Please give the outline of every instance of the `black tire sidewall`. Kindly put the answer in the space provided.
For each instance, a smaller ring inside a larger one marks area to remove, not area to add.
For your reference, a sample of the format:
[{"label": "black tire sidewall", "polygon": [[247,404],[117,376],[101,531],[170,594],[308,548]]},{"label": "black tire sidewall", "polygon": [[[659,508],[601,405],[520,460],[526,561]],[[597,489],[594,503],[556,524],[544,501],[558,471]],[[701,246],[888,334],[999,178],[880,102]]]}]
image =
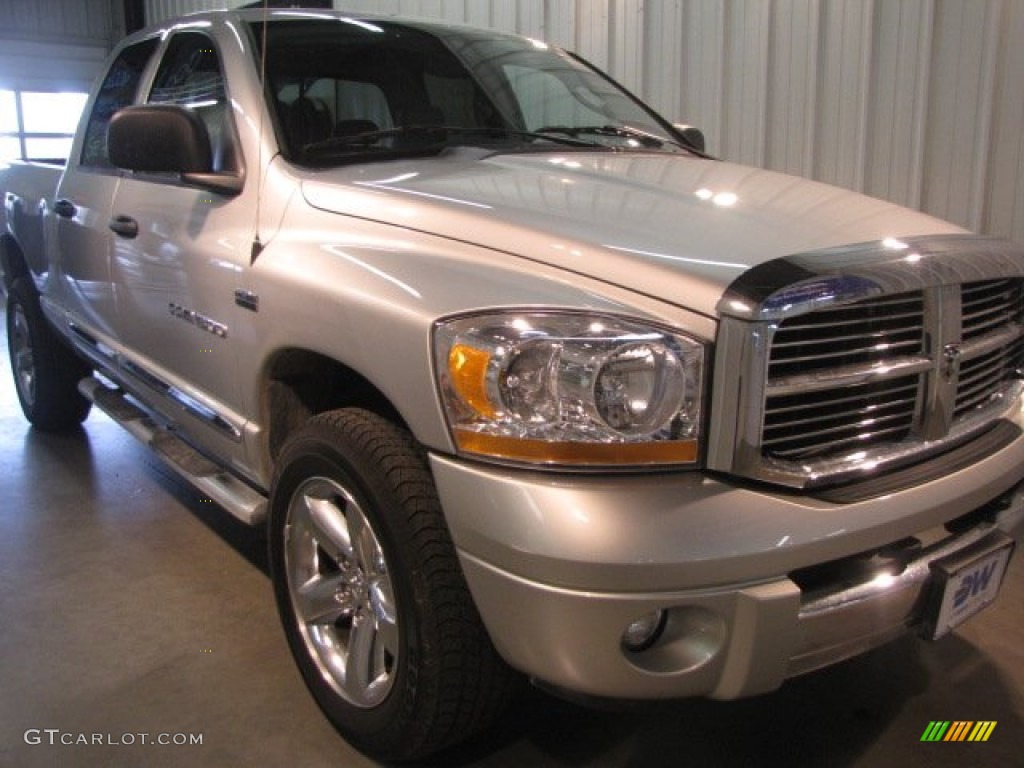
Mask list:
[{"label": "black tire sidewall", "polygon": [[[423,603],[416,597],[414,582],[405,566],[401,513],[389,515],[384,511],[401,505],[376,467],[352,444],[339,436],[329,437],[308,429],[304,435],[287,445],[279,460],[280,473],[275,479],[271,496],[268,531],[271,575],[280,617],[289,646],[307,686],[322,710],[352,744],[376,755],[403,750],[397,739],[407,738],[407,729],[414,724],[419,690],[422,616],[417,615],[416,606]],[[284,531],[289,503],[294,493],[305,480],[319,476],[334,480],[352,493],[369,521],[383,551],[395,597],[399,630],[399,656],[392,688],[383,702],[372,708],[362,709],[346,702],[324,681],[303,640],[291,602],[284,559]]]},{"label": "black tire sidewall", "polygon": [[32,350],[35,380],[34,401],[27,402],[16,380],[15,390],[24,415],[36,427],[50,432],[76,428],[88,415],[92,404],[76,390],[78,380],[88,375],[91,369],[66,346],[45,319],[34,286],[27,277],[19,277],[10,286],[7,298],[6,325],[8,337],[8,356],[13,375],[17,377],[13,344],[13,319],[16,308],[20,307],[25,318]]},{"label": "black tire sidewall", "polygon": [[38,347],[39,341],[36,326],[36,304],[28,294],[23,279],[18,279],[9,288],[7,297],[6,316],[6,327],[8,351],[8,357],[12,374],[15,380],[15,391],[24,414],[31,421],[35,412],[35,407],[39,397],[39,387],[38,376],[35,385],[36,389],[34,401],[30,403],[24,398],[18,376],[14,350],[14,318],[16,309],[20,308],[26,319],[30,341],[32,348],[34,366],[38,367]]}]

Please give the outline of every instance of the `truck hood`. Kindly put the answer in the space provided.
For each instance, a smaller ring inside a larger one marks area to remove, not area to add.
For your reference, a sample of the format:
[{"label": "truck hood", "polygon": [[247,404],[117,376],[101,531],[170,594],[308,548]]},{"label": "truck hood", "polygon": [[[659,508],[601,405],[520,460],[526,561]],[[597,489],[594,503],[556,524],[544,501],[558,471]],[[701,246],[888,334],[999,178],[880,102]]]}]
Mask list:
[{"label": "truck hood", "polygon": [[522,154],[489,154],[465,148],[435,158],[344,167],[308,175],[301,185],[306,201],[315,208],[403,226],[513,254],[615,284],[713,317],[724,290],[746,270],[777,257],[891,238],[965,232],[951,224],[886,202],[809,180],[731,163],[698,159],[683,155],[577,152]]}]

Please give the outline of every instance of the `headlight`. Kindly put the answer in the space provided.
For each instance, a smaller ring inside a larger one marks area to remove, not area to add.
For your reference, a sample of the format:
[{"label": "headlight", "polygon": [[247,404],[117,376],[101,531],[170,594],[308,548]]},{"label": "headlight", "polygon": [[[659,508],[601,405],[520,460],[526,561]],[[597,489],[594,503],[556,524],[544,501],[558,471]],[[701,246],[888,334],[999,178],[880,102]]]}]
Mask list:
[{"label": "headlight", "polygon": [[522,312],[473,316],[439,323],[435,335],[435,356],[443,403],[457,446],[464,453],[532,463],[589,466],[691,464],[697,462],[702,394],[704,349],[701,342],[664,330],[620,318],[537,312]]}]

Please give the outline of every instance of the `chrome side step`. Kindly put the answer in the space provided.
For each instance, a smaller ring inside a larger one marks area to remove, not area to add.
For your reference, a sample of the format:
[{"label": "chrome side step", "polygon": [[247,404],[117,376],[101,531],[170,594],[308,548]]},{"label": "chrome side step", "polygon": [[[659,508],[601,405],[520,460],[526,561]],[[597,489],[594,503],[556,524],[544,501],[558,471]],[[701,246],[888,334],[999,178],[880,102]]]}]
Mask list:
[{"label": "chrome side step", "polygon": [[79,392],[92,402],[137,439],[154,450],[170,467],[196,488],[237,518],[250,525],[256,525],[265,521],[267,502],[266,498],[194,449],[172,431],[158,424],[140,408],[131,402],[121,390],[110,388],[94,377],[81,379],[78,385]]}]

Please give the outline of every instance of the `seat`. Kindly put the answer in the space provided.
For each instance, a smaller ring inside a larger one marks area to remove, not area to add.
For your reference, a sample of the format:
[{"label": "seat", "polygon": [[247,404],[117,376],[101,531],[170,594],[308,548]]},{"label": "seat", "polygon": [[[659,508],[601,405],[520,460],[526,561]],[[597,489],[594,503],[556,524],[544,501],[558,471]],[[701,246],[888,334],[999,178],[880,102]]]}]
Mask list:
[{"label": "seat", "polygon": [[305,146],[319,142],[331,137],[332,133],[332,126],[329,112],[323,103],[306,97],[299,97],[287,107],[286,131],[292,150],[300,150]]}]

